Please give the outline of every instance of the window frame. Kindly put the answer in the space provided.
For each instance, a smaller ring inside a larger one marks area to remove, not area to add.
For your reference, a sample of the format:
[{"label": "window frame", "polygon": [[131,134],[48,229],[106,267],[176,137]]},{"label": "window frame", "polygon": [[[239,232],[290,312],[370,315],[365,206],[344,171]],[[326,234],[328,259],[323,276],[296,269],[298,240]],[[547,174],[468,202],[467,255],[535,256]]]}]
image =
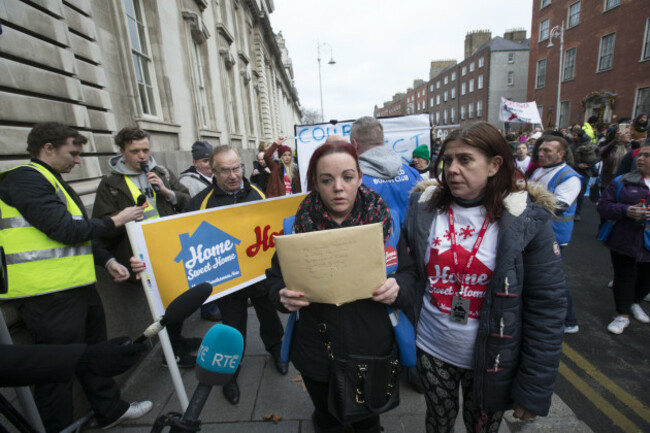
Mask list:
[{"label": "window frame", "polygon": [[483,102],[482,100],[478,100],[476,103],[476,117],[479,118],[483,116]]},{"label": "window frame", "polygon": [[[606,12],[620,6],[620,0],[604,0],[603,7],[603,12]],[[611,3],[615,3],[616,4],[611,4]]]},{"label": "window frame", "polygon": [[470,78],[468,86],[468,89],[469,93],[475,92],[474,91],[474,78]]},{"label": "window frame", "polygon": [[646,61],[650,60],[650,18],[646,18],[646,26],[644,34],[644,40],[642,44],[641,57],[640,61]]},{"label": "window frame", "polygon": [[465,66],[464,65],[461,69],[461,75],[462,77],[466,76],[467,72],[467,67]]},{"label": "window frame", "polygon": [[514,86],[514,71],[508,71],[507,74],[507,85],[510,86]]},{"label": "window frame", "polygon": [[[545,88],[546,74],[547,59],[545,58],[543,59],[539,59],[536,63],[535,85],[535,89],[540,89]],[[543,77],[543,81],[540,86],[540,66],[543,62],[544,69]]]},{"label": "window frame", "polygon": [[540,0],[540,10],[551,5],[551,0]]},{"label": "window frame", "polygon": [[[575,79],[575,70],[577,55],[577,47],[573,47],[566,50],[564,54],[563,70],[562,75],[562,82],[571,81]],[[567,78],[567,71],[569,67],[569,62],[567,61],[569,52],[573,52],[572,64],[570,65],[571,71],[571,76]]]},{"label": "window frame", "polygon": [[483,74],[482,74],[478,76],[477,81],[477,90],[483,89],[484,83],[484,81]]},{"label": "window frame", "polygon": [[[601,36],[599,44],[598,58],[597,63],[597,68],[596,72],[604,72],[613,69],[613,64],[615,49],[616,36],[616,32],[611,32],[611,33]],[[605,38],[612,37],[613,42],[611,44],[611,54],[603,54],[604,47]],[[604,68],[602,67],[603,60],[605,56],[609,56],[609,66]]]},{"label": "window frame", "polygon": [[[538,42],[541,42],[546,40],[549,39],[550,35],[550,18],[545,18],[547,19],[542,20],[539,25]],[[544,34],[543,32],[543,28],[545,29]]]},{"label": "window frame", "polygon": [[[560,102],[560,113],[559,122],[560,124],[556,126],[560,129],[561,125],[568,125],[570,124],[571,104],[571,100],[569,99],[570,100],[565,100]],[[568,105],[568,110],[563,107],[567,107]]]},{"label": "window frame", "polygon": [[480,68],[484,67],[484,58],[483,56],[478,59],[478,67]]},{"label": "window frame", "polygon": [[[581,4],[581,0],[579,0],[569,5],[567,9],[567,23],[566,27],[567,29],[572,28],[580,24]],[[578,8],[577,14],[574,13],[572,15],[571,10],[576,4]],[[576,16],[577,15],[577,21],[572,24],[571,18]]]},{"label": "window frame", "polygon": [[[634,109],[634,113],[633,117],[635,118],[639,113],[644,112],[650,112],[650,86],[640,87],[636,88],[635,94]],[[648,107],[644,108],[640,103],[641,92],[645,90],[648,94]]]},{"label": "window frame", "polygon": [[469,72],[471,73],[475,71],[475,66],[476,66],[474,61],[472,61],[469,66]]},{"label": "window frame", "polygon": [[509,52],[508,55],[508,63],[510,64],[514,63],[515,52]]},{"label": "window frame", "polygon": [[464,82],[462,83],[461,84],[461,96],[465,95],[466,93],[466,83]]}]

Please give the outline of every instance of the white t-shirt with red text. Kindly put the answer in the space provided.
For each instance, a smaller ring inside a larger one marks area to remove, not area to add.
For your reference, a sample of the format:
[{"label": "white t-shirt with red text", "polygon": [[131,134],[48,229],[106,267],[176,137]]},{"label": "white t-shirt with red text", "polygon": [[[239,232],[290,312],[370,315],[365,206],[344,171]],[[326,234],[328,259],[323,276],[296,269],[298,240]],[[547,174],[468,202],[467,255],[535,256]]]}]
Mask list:
[{"label": "white t-shirt with red text", "polygon": [[458,254],[459,270],[464,273],[463,296],[471,301],[467,325],[451,322],[450,313],[453,298],[460,288],[456,283],[456,275],[449,232],[449,220],[447,212],[437,215],[433,220],[428,241],[428,249],[425,255],[425,264],[428,276],[428,284],[417,329],[416,343],[419,348],[445,362],[462,368],[471,369],[476,336],[478,331],[478,318],[489,282],[495,266],[498,231],[498,224],[493,222],[488,225],[487,230],[469,270],[465,271],[465,267],[480,230],[485,220],[486,211],[483,206],[465,208],[456,204],[452,204]]}]

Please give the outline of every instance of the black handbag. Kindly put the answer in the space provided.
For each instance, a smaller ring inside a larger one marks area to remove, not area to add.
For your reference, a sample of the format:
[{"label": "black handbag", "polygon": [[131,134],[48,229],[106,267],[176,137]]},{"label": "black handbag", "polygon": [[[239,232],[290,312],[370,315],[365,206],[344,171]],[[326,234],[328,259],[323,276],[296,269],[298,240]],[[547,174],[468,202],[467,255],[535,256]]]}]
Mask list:
[{"label": "black handbag", "polygon": [[347,425],[385,412],[399,406],[399,382],[398,378],[400,368],[399,353],[395,345],[388,356],[349,355],[345,358],[341,358],[334,355],[325,323],[320,323],[319,331],[324,341],[329,361],[329,383],[328,410],[342,424]]}]

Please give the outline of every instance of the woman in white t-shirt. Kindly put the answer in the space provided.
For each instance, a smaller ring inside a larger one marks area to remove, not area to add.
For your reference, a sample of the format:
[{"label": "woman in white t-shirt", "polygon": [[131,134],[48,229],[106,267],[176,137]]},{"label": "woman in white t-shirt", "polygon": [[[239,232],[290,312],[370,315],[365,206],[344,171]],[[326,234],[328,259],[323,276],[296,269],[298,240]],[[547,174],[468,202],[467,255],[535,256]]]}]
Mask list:
[{"label": "woman in white t-shirt", "polygon": [[424,388],[427,405],[426,431],[451,432],[459,410],[458,388],[463,391],[463,419],[468,432],[497,432],[504,411],[513,408],[515,417],[527,420],[548,413],[560,356],[566,307],[565,283],[559,249],[550,224],[553,197],[546,190],[534,185],[526,187],[516,181],[516,166],[510,147],[498,130],[486,122],[477,122],[452,132],[443,143],[441,151],[442,170],[437,163],[434,170],[439,184],[425,184],[412,194],[399,246],[399,270],[386,284],[398,284],[400,290],[395,305],[408,313],[416,326],[417,365]]}]

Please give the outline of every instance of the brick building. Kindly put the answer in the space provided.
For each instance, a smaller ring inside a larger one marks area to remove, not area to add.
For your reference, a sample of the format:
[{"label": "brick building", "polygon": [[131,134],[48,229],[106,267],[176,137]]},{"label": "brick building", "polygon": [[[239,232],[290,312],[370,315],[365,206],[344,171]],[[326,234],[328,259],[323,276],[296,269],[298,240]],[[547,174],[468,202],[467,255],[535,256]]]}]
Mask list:
[{"label": "brick building", "polygon": [[[591,115],[597,115],[602,124],[650,111],[650,9],[647,1],[629,0],[534,0],[533,5],[529,72],[528,70],[528,99],[537,101],[544,126],[555,125],[558,86],[560,43],[560,37],[554,37],[564,22],[564,38],[562,75],[560,99],[560,127],[583,122]],[[547,47],[552,38],[553,46]]]}]

